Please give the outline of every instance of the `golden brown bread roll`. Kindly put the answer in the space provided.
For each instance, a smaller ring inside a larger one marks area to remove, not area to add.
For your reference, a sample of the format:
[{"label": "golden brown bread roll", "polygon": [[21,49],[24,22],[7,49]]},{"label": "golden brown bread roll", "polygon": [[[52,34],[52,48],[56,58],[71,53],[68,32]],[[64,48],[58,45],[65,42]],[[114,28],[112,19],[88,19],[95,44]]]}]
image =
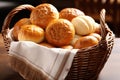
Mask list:
[{"label": "golden brown bread roll", "polygon": [[85,15],[84,12],[83,12],[80,10],[76,8],[66,8],[62,9],[59,13],[59,17],[62,18],[66,19],[70,21],[75,17],[80,16],[84,16]]},{"label": "golden brown bread roll", "polygon": [[100,41],[102,37],[101,38],[100,34],[94,33],[92,33],[88,35],[95,37],[96,38],[97,38],[98,41]]},{"label": "golden brown bread roll", "polygon": [[70,44],[70,43],[73,38],[75,34],[75,32],[74,27],[72,23],[66,19],[58,19],[52,22],[46,27],[46,32],[45,30],[46,36],[46,38],[48,42],[56,46],[60,46],[58,47],[62,46]]},{"label": "golden brown bread roll", "polygon": [[32,23],[33,24],[37,25],[43,28],[47,28],[46,27],[49,23],[50,22],[53,20],[60,18],[59,17],[59,13],[57,9],[56,10],[56,6],[55,8],[52,4],[46,3],[42,3],[44,4],[41,4],[35,7],[35,10],[34,8],[30,15],[30,19]]},{"label": "golden brown bread roll", "polygon": [[21,41],[32,41],[36,43],[42,42],[44,39],[44,30],[41,28],[35,25],[23,25],[18,34],[18,40]]},{"label": "golden brown bread roll", "polygon": [[61,48],[66,49],[73,49],[73,46],[71,45],[64,45],[66,46],[61,46]]},{"label": "golden brown bread roll", "polygon": [[98,39],[92,36],[83,36],[85,37],[80,37],[76,42],[74,45],[75,50],[76,49],[80,49],[85,48],[92,46],[97,45],[99,41],[97,40]]},{"label": "golden brown bread roll", "polygon": [[32,24],[31,23],[29,19],[30,18],[23,18],[18,21],[16,23],[13,27],[12,34],[12,36],[14,40],[18,40],[18,33],[21,28],[21,26],[28,24]]},{"label": "golden brown bread roll", "polygon": [[69,43],[73,46],[77,40],[81,37],[83,36],[77,35],[75,33],[75,35],[71,42]]},{"label": "golden brown bread roll", "polygon": [[94,25],[95,29],[95,33],[101,34],[101,28],[100,24],[96,23]]},{"label": "golden brown bread roll", "polygon": [[41,45],[49,48],[56,48],[54,46],[50,44],[45,42],[40,42],[42,43],[38,43]]}]

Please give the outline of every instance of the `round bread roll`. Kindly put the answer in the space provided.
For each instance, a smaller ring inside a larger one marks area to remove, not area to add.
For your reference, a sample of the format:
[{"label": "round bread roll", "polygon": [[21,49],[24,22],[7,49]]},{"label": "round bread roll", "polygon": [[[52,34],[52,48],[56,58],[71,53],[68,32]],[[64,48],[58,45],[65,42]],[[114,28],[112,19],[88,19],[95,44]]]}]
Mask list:
[{"label": "round bread roll", "polygon": [[73,46],[71,45],[64,45],[66,46],[61,46],[61,48],[66,49],[73,49]]},{"label": "round bread roll", "polygon": [[94,19],[92,17],[88,16],[78,16],[81,18],[86,22],[89,28],[90,33],[94,32],[95,31],[95,27],[94,24],[96,23]]},{"label": "round bread roll", "polygon": [[18,21],[16,23],[13,27],[12,34],[13,40],[18,40],[18,33],[21,28],[21,26],[28,24],[32,24],[31,23],[29,18],[23,18]]},{"label": "round bread roll", "polygon": [[73,17],[72,21],[71,21],[75,28],[76,34],[81,35],[87,35],[95,31],[94,24],[95,22],[93,18],[89,16],[79,16],[74,18]]},{"label": "round bread roll", "polygon": [[74,45],[75,50],[76,49],[80,49],[85,48],[92,46],[97,45],[99,41],[97,40],[98,39],[92,36],[85,36],[80,38],[79,38]]},{"label": "round bread roll", "polygon": [[77,40],[81,37],[83,37],[76,34],[75,35],[70,44],[73,46]]},{"label": "round bread roll", "polygon": [[100,24],[96,23],[94,25],[95,29],[95,33],[101,34],[101,29]]},{"label": "round bread roll", "polygon": [[45,42],[40,42],[42,43],[38,43],[41,45],[49,48],[56,48],[54,46],[50,44]]},{"label": "round bread roll", "polygon": [[66,19],[58,19],[52,22],[46,27],[46,32],[45,30],[46,34],[46,38],[48,42],[54,45],[59,47],[62,46],[70,44],[71,40],[74,38],[75,32],[74,27],[72,23]]},{"label": "round bread roll", "polygon": [[70,21],[74,18],[78,16],[84,16],[85,15],[84,12],[83,12],[80,10],[76,8],[66,8],[62,9],[59,13],[59,17],[62,18],[66,19]]},{"label": "round bread roll", "polygon": [[102,37],[98,34],[96,33],[92,33],[88,35],[95,37],[96,38],[97,38],[98,41],[100,41]]},{"label": "round bread roll", "polygon": [[59,13],[57,9],[56,10],[56,6],[55,8],[52,4],[46,3],[42,3],[44,4],[41,4],[35,7],[35,10],[34,8],[30,15],[30,19],[32,23],[33,24],[37,25],[43,28],[47,28],[46,27],[49,23],[50,22],[53,20],[60,18],[59,17]]},{"label": "round bread roll", "polygon": [[44,39],[44,30],[41,28],[35,25],[23,25],[18,34],[18,40],[21,41],[32,41],[36,43],[39,43],[43,41]]}]

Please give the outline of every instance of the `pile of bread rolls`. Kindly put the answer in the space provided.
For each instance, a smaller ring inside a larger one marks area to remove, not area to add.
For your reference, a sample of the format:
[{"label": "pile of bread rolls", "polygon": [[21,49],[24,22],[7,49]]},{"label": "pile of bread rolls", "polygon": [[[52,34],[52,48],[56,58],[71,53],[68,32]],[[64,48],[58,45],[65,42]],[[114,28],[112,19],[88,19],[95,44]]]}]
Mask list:
[{"label": "pile of bread rolls", "polygon": [[40,45],[45,46],[50,48],[57,47],[55,48],[73,49],[79,49],[88,47],[93,46],[98,44],[101,39],[100,33],[100,25],[91,17],[87,15],[82,11],[78,9],[74,8],[65,8],[60,11],[58,11],[56,7],[51,4],[47,3],[43,3],[37,6],[31,11],[30,16],[29,18],[23,18],[16,22],[13,28],[12,33],[12,38],[16,41],[32,41]]}]

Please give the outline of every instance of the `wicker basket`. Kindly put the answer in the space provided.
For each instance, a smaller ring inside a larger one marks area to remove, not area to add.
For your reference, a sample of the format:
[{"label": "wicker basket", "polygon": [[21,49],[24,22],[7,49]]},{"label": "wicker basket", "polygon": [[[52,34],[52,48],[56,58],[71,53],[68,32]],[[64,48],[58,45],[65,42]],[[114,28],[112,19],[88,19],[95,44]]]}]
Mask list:
[{"label": "wicker basket", "polygon": [[[66,80],[96,80],[100,72],[104,66],[107,60],[110,55],[111,51],[113,47],[114,41],[114,35],[113,33],[109,28],[105,22],[105,11],[103,8],[100,13],[100,20],[101,30],[101,34],[102,38],[98,45],[93,46],[88,48],[82,49],[81,49],[77,52],[75,56],[70,70],[66,78]],[[28,5],[24,4],[26,5],[21,5],[17,7],[10,12],[5,19],[4,23],[2,27],[2,33],[4,41],[5,46],[8,52],[10,46],[11,40],[7,35],[9,32],[9,26],[12,19],[14,15],[20,11],[25,9],[28,10],[32,11],[33,7],[34,8],[32,5]]]}]

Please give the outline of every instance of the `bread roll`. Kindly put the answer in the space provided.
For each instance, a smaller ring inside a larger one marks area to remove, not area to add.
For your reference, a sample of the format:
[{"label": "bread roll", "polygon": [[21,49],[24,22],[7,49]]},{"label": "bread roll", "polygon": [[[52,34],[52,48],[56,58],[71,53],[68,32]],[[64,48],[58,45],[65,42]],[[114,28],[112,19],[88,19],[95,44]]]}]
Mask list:
[{"label": "bread roll", "polygon": [[84,16],[85,15],[84,12],[83,12],[80,10],[76,8],[65,8],[61,10],[59,14],[60,18],[62,18],[66,19],[70,21],[75,17],[80,16]]},{"label": "bread roll", "polygon": [[23,25],[18,34],[18,40],[21,41],[32,41],[36,43],[39,43],[43,41],[44,39],[44,30],[41,28],[35,25]]},{"label": "bread roll", "polygon": [[81,35],[87,35],[95,31],[94,25],[93,25],[95,22],[93,18],[89,16],[80,16],[73,18],[72,21],[71,21],[75,28],[76,34]]},{"label": "bread roll", "polygon": [[94,19],[92,17],[88,16],[78,16],[81,18],[86,22],[89,28],[90,33],[94,32],[95,31],[95,27],[94,24],[96,23]]},{"label": "bread roll", "polygon": [[46,27],[46,32],[45,30],[46,34],[46,38],[48,42],[56,46],[62,46],[70,44],[71,40],[74,38],[75,32],[73,24],[69,21],[65,19],[58,19],[52,22]]},{"label": "bread roll", "polygon": [[71,45],[64,45],[66,46],[61,46],[61,48],[66,49],[73,49],[73,46]]},{"label": "bread roll", "polygon": [[77,40],[81,37],[83,36],[77,35],[75,33],[75,35],[71,42],[69,43],[73,46]]},{"label": "bread roll", "polygon": [[28,24],[31,24],[30,20],[28,19],[30,18],[23,18],[19,20],[18,20],[13,27],[12,34],[13,40],[18,40],[18,33],[21,28],[21,26]]},{"label": "bread roll", "polygon": [[96,23],[94,25],[95,29],[95,33],[101,34],[101,28],[100,24]]},{"label": "bread roll", "polygon": [[45,42],[40,42],[42,43],[38,43],[41,45],[49,48],[56,48],[54,46],[50,44]]},{"label": "bread roll", "polygon": [[56,6],[55,8],[52,4],[46,3],[42,3],[44,4],[41,4],[35,7],[35,9],[31,12],[30,17],[30,19],[32,23],[33,24],[37,25],[43,28],[47,28],[46,27],[49,23],[50,22],[53,20],[54,20],[59,18],[59,13],[57,9],[56,10]]},{"label": "bread roll", "polygon": [[92,36],[85,36],[80,38],[76,41],[76,42],[74,46],[75,49],[79,49],[86,48],[92,46],[97,45],[99,41],[97,40],[98,39]]},{"label": "bread roll", "polygon": [[100,41],[102,37],[98,34],[96,33],[92,33],[88,35],[95,37],[96,38],[97,38],[98,41]]}]

